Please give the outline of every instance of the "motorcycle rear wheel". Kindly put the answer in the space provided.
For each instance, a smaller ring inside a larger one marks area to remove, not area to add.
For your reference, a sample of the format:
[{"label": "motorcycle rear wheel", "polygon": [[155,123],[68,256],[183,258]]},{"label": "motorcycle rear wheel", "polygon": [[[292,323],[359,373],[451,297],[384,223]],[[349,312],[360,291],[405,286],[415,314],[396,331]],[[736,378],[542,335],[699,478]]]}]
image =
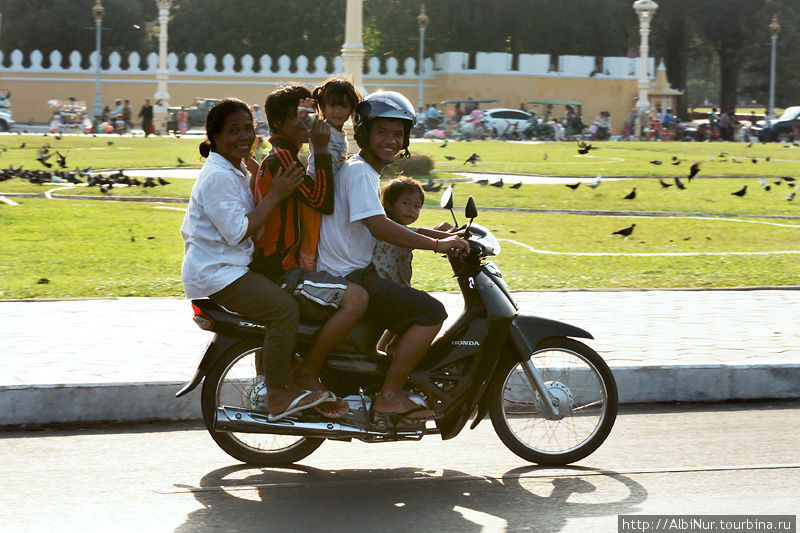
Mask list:
[{"label": "motorcycle rear wheel", "polygon": [[517,360],[506,359],[497,373],[491,391],[490,417],[496,432],[504,444],[513,452],[525,460],[542,465],[565,465],[582,459],[594,452],[607,438],[615,421],[618,408],[618,397],[616,383],[608,366],[594,350],[584,344],[569,338],[550,338],[541,342],[531,356],[533,364],[545,383],[561,400],[569,405],[559,420],[549,420],[545,417],[539,395],[524,373],[521,365]]},{"label": "motorcycle rear wheel", "polygon": [[250,409],[250,399],[257,375],[256,358],[262,352],[262,345],[256,341],[243,341],[228,349],[214,365],[204,380],[201,397],[202,409],[205,424],[212,438],[224,451],[236,459],[249,464],[264,465],[275,465],[290,464],[303,459],[319,448],[325,439],[283,435],[229,432],[214,430],[213,423],[217,407],[224,405]]}]

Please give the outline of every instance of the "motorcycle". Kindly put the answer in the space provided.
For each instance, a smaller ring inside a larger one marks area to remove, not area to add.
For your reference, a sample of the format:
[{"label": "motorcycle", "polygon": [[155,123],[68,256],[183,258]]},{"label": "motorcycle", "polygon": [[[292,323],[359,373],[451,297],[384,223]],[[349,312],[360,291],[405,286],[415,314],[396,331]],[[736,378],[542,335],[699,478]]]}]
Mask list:
[{"label": "motorcycle", "polygon": [[[600,446],[612,430],[618,407],[617,387],[612,372],[597,352],[572,337],[593,339],[589,332],[562,322],[518,313],[518,305],[495,264],[487,259],[500,253],[500,244],[488,229],[472,222],[479,213],[471,196],[464,212],[470,223],[459,227],[470,243],[469,254],[447,256],[464,297],[464,312],[435,340],[404,386],[409,397],[438,414],[433,421],[411,422],[397,416],[376,414],[371,407],[391,361],[374,349],[383,329],[365,321],[358,324],[328,358],[320,375],[324,385],[349,404],[350,410],[343,418],[329,419],[310,409],[276,421],[268,420],[263,376],[258,376],[265,325],[228,311],[208,299],[191,300],[196,325],[215,334],[200,362],[193,378],[176,393],[177,398],[186,394],[203,382],[201,397],[203,419],[212,438],[227,454],[244,463],[271,465],[294,463],[313,453],[326,439],[345,441],[353,439],[371,443],[416,440],[439,434],[443,440],[454,438],[471,420],[470,429],[474,429],[488,413],[497,435],[510,450],[527,461],[543,465],[565,465],[586,457]],[[311,345],[319,326],[300,324],[295,356],[301,358]],[[459,226],[453,208],[453,190],[446,188],[440,206],[451,211],[455,224]]]}]

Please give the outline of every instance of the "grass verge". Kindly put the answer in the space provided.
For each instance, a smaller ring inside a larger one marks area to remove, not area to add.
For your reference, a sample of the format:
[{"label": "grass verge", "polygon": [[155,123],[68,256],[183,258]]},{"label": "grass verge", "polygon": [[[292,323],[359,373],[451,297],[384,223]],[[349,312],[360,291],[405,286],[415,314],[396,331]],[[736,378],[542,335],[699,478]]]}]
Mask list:
[{"label": "grass verge", "polygon": [[[797,284],[798,254],[752,255],[729,255],[728,252],[770,252],[800,249],[800,224],[786,227],[763,221],[737,222],[715,219],[600,217],[543,214],[482,212],[476,221],[491,229],[498,238],[516,241],[534,249],[559,252],[565,255],[534,253],[524,246],[501,240],[503,251],[495,260],[512,289],[568,288],[715,287]],[[180,274],[183,246],[179,231],[184,212],[178,208],[150,203],[20,199],[16,208],[0,203],[0,256],[8,259],[0,264],[0,298],[37,298],[115,296],[182,296]],[[413,285],[425,290],[457,290],[446,260],[428,252],[415,252]],[[424,210],[418,225],[430,226],[450,216],[444,211]],[[636,222],[634,234],[626,241],[610,233]],[[630,255],[643,253],[660,254],[713,254],[709,255]],[[596,253],[621,255],[573,255],[577,253]]]}]

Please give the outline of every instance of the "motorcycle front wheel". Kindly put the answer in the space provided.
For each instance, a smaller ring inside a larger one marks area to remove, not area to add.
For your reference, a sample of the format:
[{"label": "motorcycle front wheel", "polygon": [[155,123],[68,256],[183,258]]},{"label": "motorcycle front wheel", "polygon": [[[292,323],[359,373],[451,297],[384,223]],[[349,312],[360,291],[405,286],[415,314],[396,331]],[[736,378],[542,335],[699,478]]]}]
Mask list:
[{"label": "motorcycle front wheel", "polygon": [[266,465],[290,464],[303,459],[320,447],[325,439],[271,434],[229,432],[215,430],[213,424],[217,409],[222,405],[247,409],[257,409],[253,404],[254,390],[258,385],[257,358],[260,359],[263,347],[256,341],[243,341],[228,349],[216,362],[204,380],[201,397],[203,417],[206,426],[214,441],[227,453],[236,459],[249,464]]},{"label": "motorcycle front wheel", "polygon": [[549,392],[559,400],[559,413],[556,417],[546,416],[540,395],[523,371],[522,365],[517,360],[505,359],[492,384],[490,412],[491,420],[496,432],[504,444],[513,452],[525,460],[542,465],[565,465],[584,458],[596,450],[608,436],[614,423],[618,408],[617,385],[608,366],[594,350],[584,344],[569,338],[551,338],[542,341],[531,355],[531,361]]}]

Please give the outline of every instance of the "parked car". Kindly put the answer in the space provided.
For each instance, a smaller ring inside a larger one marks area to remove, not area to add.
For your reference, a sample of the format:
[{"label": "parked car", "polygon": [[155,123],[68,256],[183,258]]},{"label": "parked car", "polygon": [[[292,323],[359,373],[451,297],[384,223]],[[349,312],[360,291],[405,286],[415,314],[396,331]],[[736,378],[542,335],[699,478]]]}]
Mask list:
[{"label": "parked car", "polygon": [[0,92],[0,131],[7,131],[13,127],[14,123],[12,116],[9,98],[11,93],[4,95]]},{"label": "parked car", "polygon": [[782,115],[768,125],[766,120],[758,121],[752,129],[754,133],[762,141],[777,141],[784,142],[788,141],[793,132],[794,128],[800,129],[800,106],[794,106],[786,109]]},{"label": "parked car", "polygon": [[[213,105],[220,101],[219,99],[205,98],[195,98],[193,103],[186,108],[188,115],[188,128],[203,127],[205,123],[206,116]],[[170,106],[168,109],[168,118],[167,127],[168,131],[178,131],[177,115],[182,106]]]},{"label": "parked car", "polygon": [[[521,136],[527,127],[531,118],[531,114],[517,109],[498,108],[495,108],[484,111],[483,122],[484,133],[496,137],[503,137],[516,131]],[[469,120],[469,116],[465,115],[461,120],[459,127],[460,132],[470,136],[474,136],[474,129],[472,124]]]}]

